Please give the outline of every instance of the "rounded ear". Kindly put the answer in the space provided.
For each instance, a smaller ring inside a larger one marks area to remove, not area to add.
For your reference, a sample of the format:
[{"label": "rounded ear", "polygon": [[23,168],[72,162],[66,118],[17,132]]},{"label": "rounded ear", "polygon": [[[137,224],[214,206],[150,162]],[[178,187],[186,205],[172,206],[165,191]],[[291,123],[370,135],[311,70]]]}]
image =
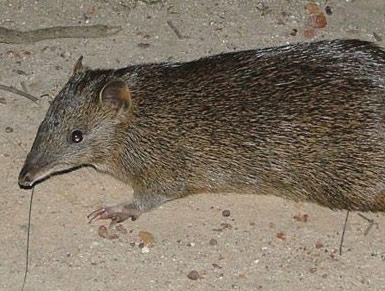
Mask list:
[{"label": "rounded ear", "polygon": [[73,76],[74,76],[84,71],[85,69],[85,68],[82,63],[83,57],[84,56],[80,56],[76,63],[75,64],[74,68],[73,69]]},{"label": "rounded ear", "polygon": [[103,106],[107,106],[112,110],[117,112],[123,109],[124,110],[129,109],[131,105],[131,94],[129,89],[126,83],[120,80],[115,80],[106,84],[101,90],[99,96],[100,102]]}]

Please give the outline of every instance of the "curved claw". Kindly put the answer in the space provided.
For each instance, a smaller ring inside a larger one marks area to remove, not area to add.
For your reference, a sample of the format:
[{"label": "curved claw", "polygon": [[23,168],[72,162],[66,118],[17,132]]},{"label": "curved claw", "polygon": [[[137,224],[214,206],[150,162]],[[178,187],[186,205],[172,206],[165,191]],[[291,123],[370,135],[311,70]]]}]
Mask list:
[{"label": "curved claw", "polygon": [[113,217],[109,217],[108,213],[106,208],[99,208],[89,214],[87,217],[89,220],[88,222],[89,224],[96,220],[105,219],[109,219],[109,218],[113,219]]},{"label": "curved claw", "polygon": [[106,207],[104,208],[100,208],[90,213],[87,217],[90,221],[87,223],[91,223],[96,220],[105,219],[110,219],[114,223],[119,223],[129,218],[133,221],[137,218],[139,213],[137,214],[130,213],[129,211],[123,211],[120,209],[115,208],[117,207]]}]

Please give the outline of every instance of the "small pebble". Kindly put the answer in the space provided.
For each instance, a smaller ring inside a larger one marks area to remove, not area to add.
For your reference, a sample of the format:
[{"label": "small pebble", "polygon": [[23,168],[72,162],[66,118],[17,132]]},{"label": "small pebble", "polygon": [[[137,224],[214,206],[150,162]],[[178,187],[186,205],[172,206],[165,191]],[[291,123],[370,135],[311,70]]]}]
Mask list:
[{"label": "small pebble", "polygon": [[323,248],[324,245],[323,244],[320,240],[318,240],[315,245],[316,249],[320,249]]},{"label": "small pebble", "polygon": [[138,47],[144,49],[150,47],[150,44],[148,43],[140,43],[139,42]]},{"label": "small pebble", "polygon": [[228,223],[221,223],[221,228],[224,229],[232,229],[232,225]]},{"label": "small pebble", "polygon": [[286,234],[285,233],[281,231],[282,232],[278,232],[276,235],[277,238],[282,240],[286,240]]},{"label": "small pebble", "polygon": [[230,214],[230,210],[223,210],[222,212],[222,216],[225,217],[229,217],[231,213]]},{"label": "small pebble", "polygon": [[18,69],[13,71],[20,75],[24,75],[24,76],[28,75],[25,71]]},{"label": "small pebble", "polygon": [[325,13],[328,15],[332,15],[333,13],[331,7],[327,5],[325,8]]},{"label": "small pebble", "polygon": [[11,133],[15,130],[11,127],[6,127],[5,130],[6,133]]},{"label": "small pebble", "polygon": [[60,57],[64,58],[68,58],[71,57],[71,52],[65,51],[67,52],[62,52],[60,55]]},{"label": "small pebble", "polygon": [[308,223],[309,215],[307,214],[297,214],[292,217],[297,221],[306,223],[307,221]]},{"label": "small pebble", "polygon": [[151,247],[154,245],[155,241],[153,236],[150,232],[144,231],[140,231],[138,235],[139,235],[140,240],[143,242],[144,246]]},{"label": "small pebble", "polygon": [[192,280],[196,280],[199,279],[200,276],[198,272],[194,270],[190,272],[187,276],[188,278]]},{"label": "small pebble", "polygon": [[209,244],[209,245],[213,246],[218,244],[217,240],[215,239],[210,239]]},{"label": "small pebble", "polygon": [[296,29],[292,29],[292,31],[290,33],[291,36],[296,36],[298,32],[298,30]]},{"label": "small pebble", "polygon": [[104,225],[101,225],[98,230],[98,235],[103,238],[110,239],[118,239],[119,237],[113,230],[109,228]]}]

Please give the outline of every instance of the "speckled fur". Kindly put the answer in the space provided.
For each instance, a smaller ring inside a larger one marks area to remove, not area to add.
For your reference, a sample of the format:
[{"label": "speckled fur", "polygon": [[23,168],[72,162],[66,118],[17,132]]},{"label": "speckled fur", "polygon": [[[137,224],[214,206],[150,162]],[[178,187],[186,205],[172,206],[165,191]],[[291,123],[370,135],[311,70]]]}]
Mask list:
[{"label": "speckled fur", "polygon": [[[32,184],[54,172],[82,165],[91,165],[130,184],[134,190],[134,203],[144,212],[168,200],[202,192],[231,192],[273,195],[301,201],[311,201],[330,208],[366,211],[385,211],[385,147],[384,124],[385,100],[385,52],[374,44],[357,40],[335,40],[221,54],[186,63],[167,63],[138,65],[116,70],[87,70],[73,76],[52,104],[40,128],[33,146],[20,175],[19,184],[26,186],[26,175]],[[100,102],[99,93],[105,84],[114,80],[122,80],[128,85],[132,98],[132,107],[115,114]],[[68,143],[68,133],[77,128],[84,132],[84,141],[79,144]]]}]

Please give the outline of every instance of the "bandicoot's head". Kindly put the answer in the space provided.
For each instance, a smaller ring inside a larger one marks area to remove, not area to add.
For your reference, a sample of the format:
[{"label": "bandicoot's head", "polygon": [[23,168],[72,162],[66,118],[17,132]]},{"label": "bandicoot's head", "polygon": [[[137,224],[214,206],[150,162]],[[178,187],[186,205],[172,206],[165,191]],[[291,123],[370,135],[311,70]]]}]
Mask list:
[{"label": "bandicoot's head", "polygon": [[82,58],[80,58],[75,66],[73,75],[53,101],[47,113],[38,130],[34,143],[19,175],[18,183],[22,187],[32,187],[35,183],[48,177],[52,174],[68,170],[85,165],[90,165],[105,171],[105,161],[109,159],[109,155],[114,155],[111,151],[112,137],[115,130],[115,125],[121,122],[128,114],[122,114],[131,108],[131,95],[126,83],[114,76],[112,70],[99,71],[85,70],[82,65]]}]

